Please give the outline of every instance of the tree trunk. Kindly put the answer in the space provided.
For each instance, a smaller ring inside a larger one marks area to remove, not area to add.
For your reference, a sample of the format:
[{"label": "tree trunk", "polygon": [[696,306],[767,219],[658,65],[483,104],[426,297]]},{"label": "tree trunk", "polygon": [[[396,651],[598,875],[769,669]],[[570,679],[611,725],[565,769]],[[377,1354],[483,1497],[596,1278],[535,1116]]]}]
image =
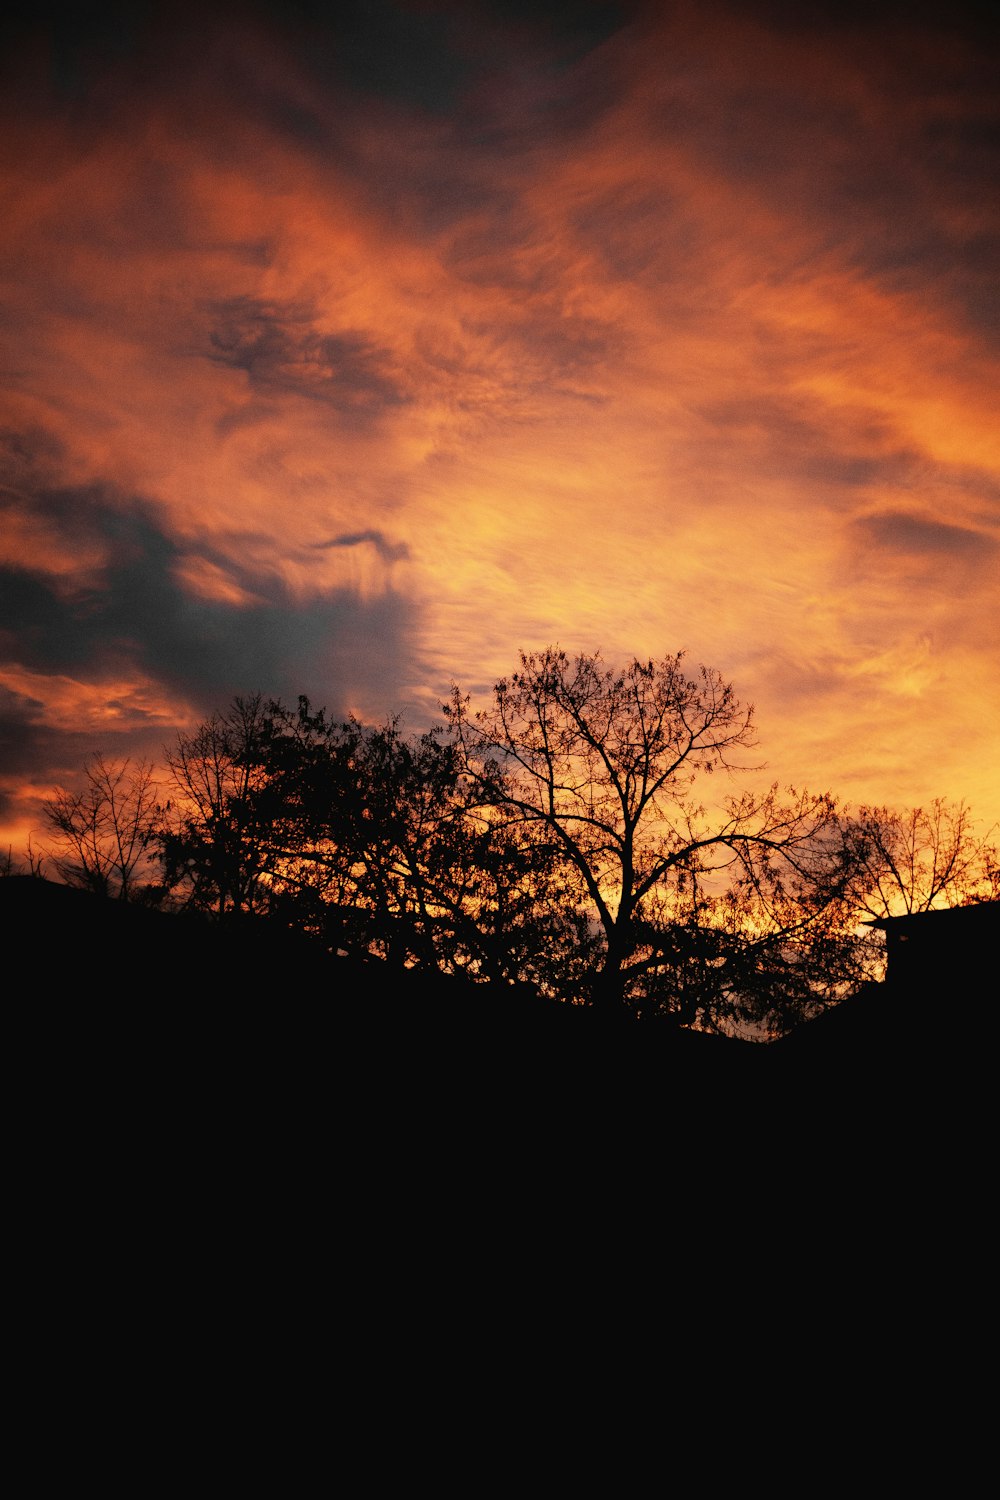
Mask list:
[{"label": "tree trunk", "polygon": [[630,1018],[624,999],[625,974],[624,963],[627,956],[627,950],[616,933],[609,945],[604,964],[594,976],[592,988],[592,998],[595,1009],[605,1018],[612,1021],[620,1021]]}]

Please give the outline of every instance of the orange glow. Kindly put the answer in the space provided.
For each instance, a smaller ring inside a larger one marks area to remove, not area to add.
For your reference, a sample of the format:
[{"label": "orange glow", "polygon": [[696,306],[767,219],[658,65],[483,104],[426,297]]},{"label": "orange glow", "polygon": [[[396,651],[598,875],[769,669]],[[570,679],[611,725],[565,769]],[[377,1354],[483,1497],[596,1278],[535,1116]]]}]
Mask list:
[{"label": "orange glow", "polygon": [[[206,708],[207,693],[328,691],[330,704],[427,723],[452,681],[481,690],[514,665],[519,647],[602,648],[608,659],[688,648],[756,702],[769,775],[895,805],[966,796],[986,823],[1000,821],[1000,652],[1000,439],[995,416],[998,346],[974,315],[978,285],[964,252],[995,225],[995,211],[931,150],[962,102],[948,75],[930,91],[926,52],[893,33],[867,51],[850,29],[818,36],[701,6],[644,9],[551,82],[540,61],[483,74],[458,119],[363,89],[328,90],[284,42],[245,27],[206,35],[203,52],[137,83],[112,71],[107,106],[74,123],[69,109],[3,120],[0,356],[12,374],[1,424],[18,442],[7,485],[0,560],[93,627],[111,573],[126,593],[134,555],[157,581],[94,633],[89,666],[41,645],[48,613],[0,633],[0,682],[32,731],[134,734],[145,749]],[[204,633],[220,659],[254,617],[269,650],[233,656],[233,672],[273,672],[274,680],[187,679]],[[16,768],[4,780],[21,831],[34,793]],[[356,609],[357,635],[316,643]],[[295,681],[306,655],[326,681]]]}]

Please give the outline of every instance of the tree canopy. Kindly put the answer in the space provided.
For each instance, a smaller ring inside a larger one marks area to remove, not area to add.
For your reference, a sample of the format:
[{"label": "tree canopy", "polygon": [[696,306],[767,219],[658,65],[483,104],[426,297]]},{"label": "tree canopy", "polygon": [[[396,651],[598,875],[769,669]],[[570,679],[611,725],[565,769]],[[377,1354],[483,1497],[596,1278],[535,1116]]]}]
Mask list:
[{"label": "tree canopy", "polygon": [[749,769],[742,755],[756,746],[752,715],[717,671],[703,666],[688,674],[682,653],[655,662],[634,660],[622,671],[605,667],[599,655],[571,657],[559,649],[522,655],[520,670],[495,685],[492,706],[474,712],[457,689],[446,712],[474,806],[509,835],[528,831],[545,839],[578,908],[586,910],[599,935],[590,998],[607,1011],[680,1011],[704,1024],[726,1004],[736,1009],[736,989],[746,986],[747,958],[801,946],[836,898],[838,874],[835,806],[832,798],[776,788],[728,792],[713,807],[703,795],[707,780],[721,777],[727,786]]},{"label": "tree canopy", "polygon": [[123,900],[135,899],[144,882],[150,880],[157,844],[157,789],[152,766],[146,761],[114,763],[97,752],[85,762],[82,786],[76,790],[59,789],[42,805],[48,832],[55,845],[46,851],[64,883]]},{"label": "tree canopy", "polygon": [[761,784],[752,711],[714,668],[688,668],[683,653],[609,668],[598,653],[576,656],[553,647],[530,655],[477,707],[456,687],[433,732],[407,736],[396,718],[376,726],[330,718],[302,697],[294,709],[258,694],[238,699],[167,748],[162,787],[147,764],[89,760],[81,792],[58,791],[45,806],[57,869],[64,880],[128,900],[142,898],[206,912],[221,922],[246,913],[314,934],[328,950],[501,986],[521,986],[563,1003],[592,1006],[608,1017],[654,1017],[704,1029],[772,1036],[837,1000],[877,971],[878,939],[863,919],[998,895],[997,850],[976,834],[969,810],[943,801],[903,814],[880,808],[840,809],[831,794]]}]

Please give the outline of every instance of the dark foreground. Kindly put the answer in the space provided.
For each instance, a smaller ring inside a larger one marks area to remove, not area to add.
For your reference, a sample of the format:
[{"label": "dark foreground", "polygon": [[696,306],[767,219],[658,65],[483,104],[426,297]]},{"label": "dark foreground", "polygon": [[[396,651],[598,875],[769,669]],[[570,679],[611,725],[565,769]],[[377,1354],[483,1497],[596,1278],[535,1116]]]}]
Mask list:
[{"label": "dark foreground", "polygon": [[[836,1075],[847,1088],[864,1080],[909,1076],[964,1048],[965,1022],[953,1009],[943,1025],[940,1005],[948,999],[874,986],[776,1043],[755,1044],[681,1030],[663,1022],[610,1024],[591,1010],[556,1006],[527,993],[330,957],[302,936],[255,923],[214,925],[199,918],[161,914],[32,878],[0,879],[0,926],[8,959],[7,1027],[22,1030],[67,1067],[106,1076],[215,1077],[222,1086],[255,1076],[261,1089],[295,1094],[297,1079],[351,1088],[368,1071],[374,1080],[436,1081],[438,1087],[499,1075],[542,1083],[549,1068],[554,1086],[583,1074],[632,1070],[651,1089],[700,1081],[712,1086],[729,1082],[771,1088],[782,1082]],[[15,981],[10,961],[17,956],[22,977]]]},{"label": "dark foreground", "polygon": [[[453,1362],[463,1388],[494,1349],[516,1340],[525,1376],[548,1380],[553,1348],[587,1371],[606,1357],[595,1306],[644,1341],[648,1324],[673,1358],[675,1320],[693,1310],[750,1308],[759,1322],[739,1347],[758,1359],[780,1317],[815,1344],[818,1313],[860,1274],[898,1266],[927,1240],[927,1223],[986,1244],[977,1175],[987,1104],[950,1032],[933,1048],[873,996],[809,1026],[785,1044],[757,1046],[644,1025],[600,1027],[590,1015],[509,1003],[489,1008],[459,985],[388,984],[375,965],[324,966],[304,946],[248,933],[233,942],[170,918],[103,910],[72,892],[19,891],[0,880],[0,912],[9,976],[2,1009],[8,1091],[8,1207],[18,1264],[10,1282],[31,1312],[31,1361],[62,1374],[77,1406],[85,1390],[104,1400],[94,1361],[110,1352],[120,1368],[113,1409],[148,1408],[150,1368],[172,1388],[162,1404],[173,1422],[175,1392],[197,1391],[213,1423],[221,1389],[266,1391],[269,1410],[296,1370],[308,1372],[294,1399],[327,1427],[335,1371],[369,1400],[395,1370],[422,1397],[442,1338],[459,1337]],[[817,1341],[824,1354],[839,1338],[840,1312]],[[723,1344],[711,1337],[702,1352],[716,1361]],[[11,955],[26,960],[18,982]],[[239,1440],[256,1453],[255,1432]]]}]

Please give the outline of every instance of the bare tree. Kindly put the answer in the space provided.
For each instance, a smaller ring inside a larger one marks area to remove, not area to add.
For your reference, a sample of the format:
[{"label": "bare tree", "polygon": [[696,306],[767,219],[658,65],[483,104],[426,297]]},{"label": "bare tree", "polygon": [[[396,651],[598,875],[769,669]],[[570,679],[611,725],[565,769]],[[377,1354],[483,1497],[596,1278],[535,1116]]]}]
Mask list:
[{"label": "bare tree", "polygon": [[542,830],[572,878],[577,903],[588,910],[603,937],[603,953],[593,987],[593,1001],[611,1014],[637,994],[648,994],[648,975],[671,961],[657,935],[665,930],[662,909],[687,881],[741,877],[759,891],[781,892],[790,876],[819,890],[831,856],[824,834],[835,825],[833,799],[791,792],[784,802],[776,790],[727,797],[709,814],[695,790],[711,773],[747,770],[735,757],[755,744],[752,715],[715,670],[703,667],[688,677],[681,653],[658,662],[633,660],[623,672],[605,669],[599,654],[572,659],[552,647],[538,654],[521,654],[521,670],[495,685],[492,706],[475,714],[457,688],[446,711],[462,770],[486,819],[508,827]]},{"label": "bare tree", "polygon": [[937,798],[927,806],[900,812],[886,807],[862,806],[842,821],[850,897],[858,912],[878,919],[1000,897],[1000,854],[989,838],[976,835],[976,824],[966,804]]},{"label": "bare tree", "polygon": [[158,828],[158,791],[151,764],[143,760],[108,761],[98,752],[85,763],[83,788],[75,792],[60,788],[42,806],[53,844],[46,851],[61,879],[67,884],[123,900],[135,900],[151,873]]},{"label": "bare tree", "polygon": [[21,876],[27,876],[35,878],[44,878],[45,856],[33,844],[30,834],[24,852],[15,853],[12,845],[8,845],[7,851],[0,858],[0,879]]},{"label": "bare tree", "polygon": [[266,909],[272,891],[268,877],[274,865],[270,837],[274,809],[261,803],[271,783],[268,748],[273,731],[273,707],[266,704],[259,693],[246,698],[237,697],[223,714],[214,714],[192,734],[178,734],[175,746],[165,753],[170,793],[162,841],[165,881],[169,889],[180,893],[186,904],[222,915],[228,912],[256,912]]}]

